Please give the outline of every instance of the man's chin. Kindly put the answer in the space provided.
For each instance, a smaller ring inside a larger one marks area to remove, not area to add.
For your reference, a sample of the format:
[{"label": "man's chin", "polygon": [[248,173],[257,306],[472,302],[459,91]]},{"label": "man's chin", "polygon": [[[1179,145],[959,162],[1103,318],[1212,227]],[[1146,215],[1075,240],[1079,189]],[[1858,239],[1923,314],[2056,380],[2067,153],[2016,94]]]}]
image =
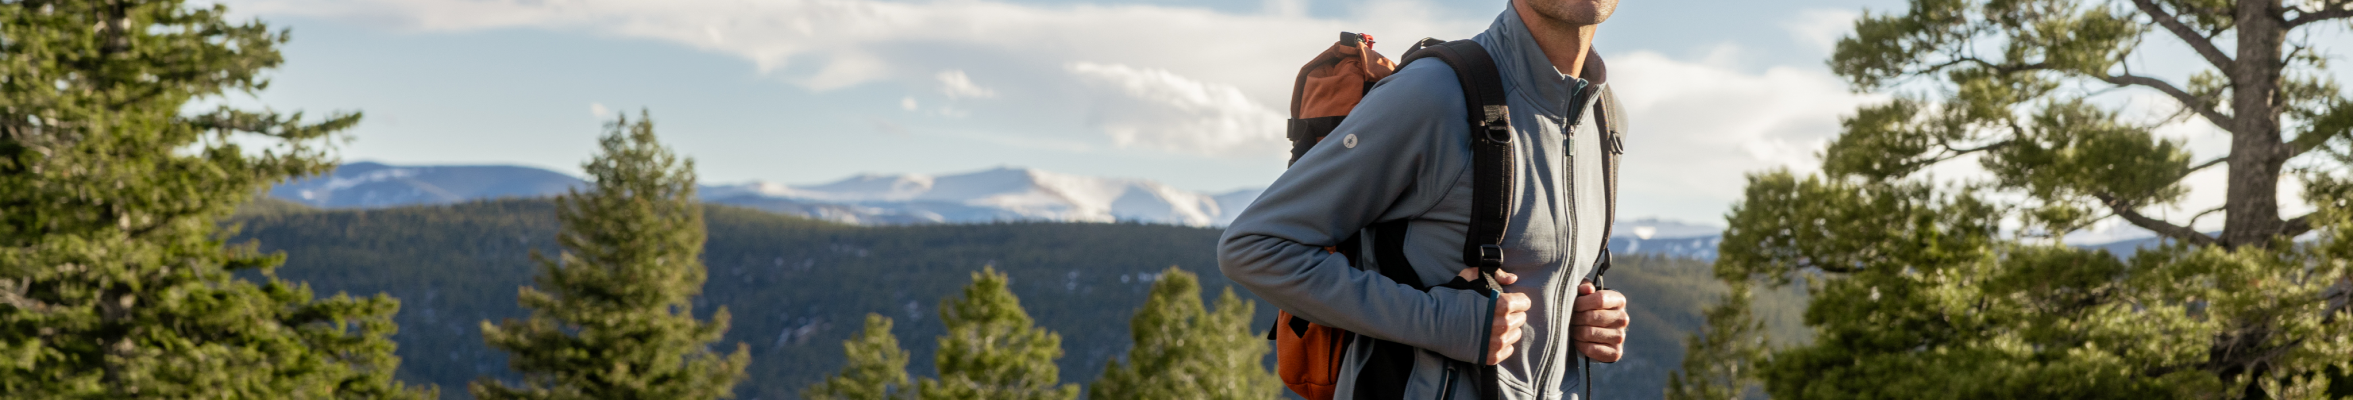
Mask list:
[{"label": "man's chin", "polygon": [[1529,0],[1532,8],[1539,16],[1568,25],[1577,26],[1597,25],[1605,21],[1613,14],[1617,1],[1613,0]]}]

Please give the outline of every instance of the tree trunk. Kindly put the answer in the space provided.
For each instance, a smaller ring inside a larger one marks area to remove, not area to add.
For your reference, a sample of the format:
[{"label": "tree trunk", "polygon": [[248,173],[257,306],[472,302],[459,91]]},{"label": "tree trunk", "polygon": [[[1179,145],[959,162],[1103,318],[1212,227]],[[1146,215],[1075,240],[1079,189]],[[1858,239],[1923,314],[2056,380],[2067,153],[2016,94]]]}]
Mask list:
[{"label": "tree trunk", "polygon": [[2281,138],[2280,105],[2281,52],[2286,25],[2281,16],[2279,0],[2244,0],[2239,2],[2236,12],[2237,51],[2234,70],[2231,74],[2233,123],[2227,127],[2233,137],[2230,154],[2224,230],[2219,240],[2226,246],[2265,245],[2286,226],[2279,217],[2277,192],[2280,174],[2290,152]]}]

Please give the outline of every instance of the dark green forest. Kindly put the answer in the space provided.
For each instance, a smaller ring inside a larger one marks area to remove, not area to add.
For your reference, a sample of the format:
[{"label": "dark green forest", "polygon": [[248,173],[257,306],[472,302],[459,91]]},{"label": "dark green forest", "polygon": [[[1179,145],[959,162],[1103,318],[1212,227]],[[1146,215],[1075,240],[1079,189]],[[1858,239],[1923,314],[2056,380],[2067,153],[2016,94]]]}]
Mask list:
[{"label": "dark green forest", "polygon": [[[1173,265],[1198,273],[1207,298],[1231,285],[1214,266],[1216,229],[1144,224],[1020,223],[867,227],[831,223],[715,204],[706,208],[709,236],[704,255],[710,279],[694,308],[701,313],[725,305],[735,316],[722,347],[749,344],[753,362],[737,392],[742,399],[786,399],[843,365],[842,341],[857,333],[867,312],[897,319],[896,333],[911,354],[910,373],[932,376],[931,356],[942,328],[935,308],[969,281],[969,273],[990,264],[1012,277],[1011,287],[1039,325],[1063,335],[1062,381],[1085,384],[1103,372],[1106,362],[1128,350],[1128,318],[1143,304],[1155,274]],[[503,356],[482,344],[478,324],[526,315],[514,302],[518,287],[531,283],[531,251],[553,252],[556,221],[551,201],[527,199],[373,210],[319,210],[268,199],[245,208],[230,223],[242,226],[231,243],[258,242],[263,251],[284,252],[288,262],[274,273],[288,281],[306,282],[319,293],[388,294],[398,299],[400,380],[441,385],[444,398],[462,398],[464,383],[485,375],[511,378]],[[1704,322],[1698,311],[1723,290],[1703,260],[1622,256],[1610,282],[1633,299],[1634,322],[1627,359],[1597,371],[1606,398],[1658,398],[1667,373],[1681,359],[1682,338]],[[1803,338],[1797,322],[1803,294],[1792,290],[1761,294],[1758,308],[1778,339]],[[1265,329],[1276,309],[1261,303],[1253,329]]]}]

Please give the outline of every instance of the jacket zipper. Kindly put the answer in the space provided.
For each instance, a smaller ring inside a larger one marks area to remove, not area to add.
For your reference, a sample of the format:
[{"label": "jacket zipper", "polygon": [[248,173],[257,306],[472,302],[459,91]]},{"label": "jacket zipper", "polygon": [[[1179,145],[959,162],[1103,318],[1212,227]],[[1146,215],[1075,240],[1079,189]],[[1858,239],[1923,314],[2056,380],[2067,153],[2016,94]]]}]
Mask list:
[{"label": "jacket zipper", "polygon": [[1456,370],[1452,362],[1447,362],[1443,375],[1444,379],[1440,388],[1438,400],[1451,400],[1452,398],[1454,384],[1457,379],[1455,375]]},{"label": "jacket zipper", "polygon": [[[1561,291],[1552,299],[1550,309],[1556,312],[1563,309],[1563,299],[1574,299],[1575,289],[1561,286],[1567,276],[1574,275],[1577,234],[1576,196],[1575,177],[1575,131],[1583,122],[1580,112],[1583,108],[1584,90],[1577,94],[1565,103],[1570,107],[1562,113],[1577,123],[1563,124],[1563,134],[1568,138],[1563,149],[1564,159],[1563,166],[1567,198],[1565,203],[1569,205],[1568,214],[1570,225],[1567,229],[1568,243],[1562,244],[1569,254],[1568,271],[1555,271],[1550,287]],[[1558,366],[1555,362],[1561,346],[1547,346],[1543,360],[1534,374],[1537,388],[1552,388],[1552,370]],[[1548,324],[1546,340],[1556,340],[1562,332],[1569,331],[1561,327],[1561,321],[1573,323],[1573,308],[1564,319],[1556,315],[1556,323]],[[1567,346],[1574,347],[1573,337]]]}]

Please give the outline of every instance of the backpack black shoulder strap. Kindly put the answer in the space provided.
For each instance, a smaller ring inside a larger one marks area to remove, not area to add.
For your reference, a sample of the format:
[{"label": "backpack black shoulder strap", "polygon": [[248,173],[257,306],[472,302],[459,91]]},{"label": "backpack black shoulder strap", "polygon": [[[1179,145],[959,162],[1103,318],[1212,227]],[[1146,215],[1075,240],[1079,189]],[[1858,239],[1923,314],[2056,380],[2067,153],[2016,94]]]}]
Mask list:
[{"label": "backpack black shoulder strap", "polygon": [[1597,142],[1601,149],[1605,192],[1605,221],[1603,241],[1598,257],[1599,269],[1596,276],[1606,272],[1613,262],[1608,239],[1613,235],[1618,199],[1620,160],[1624,150],[1623,139],[1627,124],[1623,110],[1609,85],[1604,84],[1597,94],[1599,98],[1592,106],[1600,138]]},{"label": "backpack black shoulder strap", "polygon": [[[1477,43],[1470,40],[1442,42],[1426,38],[1400,62],[1401,67],[1423,58],[1436,58],[1450,66],[1459,80],[1466,102],[1468,122],[1471,126],[1470,145],[1473,155],[1473,212],[1463,246],[1463,263],[1479,269],[1480,285],[1491,299],[1502,291],[1493,277],[1503,263],[1502,244],[1515,194],[1511,190],[1515,172],[1509,113],[1502,79],[1489,53]],[[1501,399],[1500,375],[1496,366],[1480,364],[1477,369],[1479,398],[1486,399]],[[1482,354],[1487,354],[1484,338],[1489,335],[1481,327]]]},{"label": "backpack black shoulder strap", "polygon": [[1418,59],[1435,57],[1452,67],[1464,92],[1469,122],[1472,127],[1470,142],[1473,155],[1473,212],[1463,248],[1463,260],[1466,265],[1477,267],[1490,289],[1499,291],[1500,287],[1487,278],[1499,269],[1503,261],[1502,242],[1508,223],[1510,206],[1514,201],[1511,184],[1514,180],[1514,158],[1508,107],[1501,78],[1490,55],[1478,43],[1468,40],[1456,40],[1427,46],[1406,56],[1404,63],[1408,64]]},{"label": "backpack black shoulder strap", "polygon": [[[1603,239],[1596,260],[1596,268],[1593,279],[1597,289],[1607,289],[1603,277],[1615,262],[1609,243],[1614,230],[1617,202],[1619,162],[1624,149],[1623,139],[1626,123],[1622,110],[1611,88],[1605,82],[1597,94],[1600,98],[1593,104],[1597,130],[1601,137],[1596,141],[1601,148],[1605,193],[1605,222]],[[1586,358],[1582,370],[1586,399],[1593,398],[1594,385],[1592,359]]]}]

